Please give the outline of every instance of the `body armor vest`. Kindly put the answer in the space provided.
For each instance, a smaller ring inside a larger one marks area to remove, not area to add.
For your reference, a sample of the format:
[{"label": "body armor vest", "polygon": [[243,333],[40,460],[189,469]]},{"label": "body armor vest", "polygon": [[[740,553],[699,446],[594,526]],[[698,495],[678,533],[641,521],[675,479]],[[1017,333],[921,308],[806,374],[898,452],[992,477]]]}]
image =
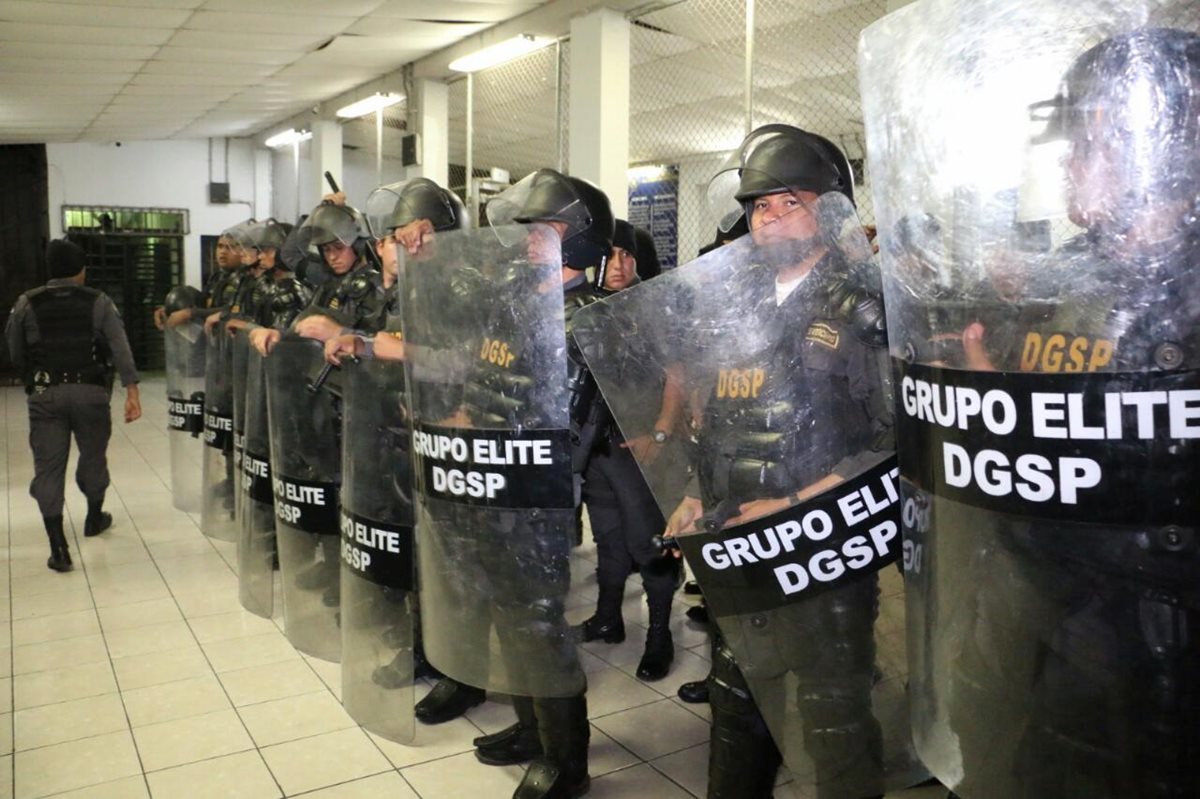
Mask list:
[{"label": "body armor vest", "polygon": [[30,347],[25,379],[27,391],[64,383],[106,384],[109,370],[107,350],[97,336],[93,326],[95,304],[102,294],[97,290],[80,286],[43,287],[30,293],[28,297],[41,339]]},{"label": "body armor vest", "polygon": [[373,332],[382,324],[381,275],[366,264],[359,264],[346,274],[333,277],[317,288],[305,316],[315,314],[327,315],[346,327]]},{"label": "body armor vest", "polygon": [[724,500],[744,501],[785,495],[830,473],[843,456],[869,449],[874,437],[873,424],[862,404],[852,397],[851,388],[865,346],[841,309],[847,306],[832,294],[831,258],[822,261],[780,306],[776,306],[773,269],[756,268],[745,276],[755,285],[747,291],[760,298],[755,312],[747,314],[746,341],[762,342],[757,348],[731,341],[733,354],[716,376],[716,384],[708,399],[699,441],[701,452],[698,472],[704,505],[711,507]]}]

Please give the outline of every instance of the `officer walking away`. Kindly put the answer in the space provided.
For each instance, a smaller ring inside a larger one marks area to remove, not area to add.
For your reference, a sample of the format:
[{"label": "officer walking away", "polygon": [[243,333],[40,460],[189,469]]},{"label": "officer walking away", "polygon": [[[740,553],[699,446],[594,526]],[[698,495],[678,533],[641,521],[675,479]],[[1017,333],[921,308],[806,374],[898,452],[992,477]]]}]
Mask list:
[{"label": "officer walking away", "polygon": [[118,311],[109,296],[85,285],[84,250],[65,239],[50,241],[46,254],[49,279],[46,285],[21,295],[13,308],[5,330],[11,359],[24,376],[30,419],[30,443],[34,456],[35,473],[30,490],[42,513],[51,548],[48,567],[62,573],[73,568],[63,527],[64,482],[72,434],[80,450],[75,480],[89,503],[84,536],[97,536],[112,525],[112,517],[102,509],[109,478],[105,451],[112,431],[109,404],[113,368],[119,371],[126,394],[124,417],[128,424],[141,416],[137,371]]}]

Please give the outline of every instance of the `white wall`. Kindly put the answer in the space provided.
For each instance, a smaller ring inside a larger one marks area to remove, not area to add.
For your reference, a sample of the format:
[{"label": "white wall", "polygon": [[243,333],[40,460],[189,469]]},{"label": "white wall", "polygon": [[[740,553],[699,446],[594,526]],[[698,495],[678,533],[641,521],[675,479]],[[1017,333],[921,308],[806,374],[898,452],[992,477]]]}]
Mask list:
[{"label": "white wall", "polygon": [[[271,160],[256,153],[251,140],[228,139],[228,176],[225,170],[225,143],[223,139],[212,140],[211,176],[209,160],[210,141],[202,140],[123,141],[119,148],[113,143],[88,143],[46,144],[51,236],[62,236],[62,205],[77,205],[176,208],[188,209],[191,229],[184,242],[184,260],[187,283],[200,285],[200,235],[213,235],[249,217],[263,218],[272,215],[270,184]],[[208,202],[208,182],[230,182],[230,205],[213,205]]]}]

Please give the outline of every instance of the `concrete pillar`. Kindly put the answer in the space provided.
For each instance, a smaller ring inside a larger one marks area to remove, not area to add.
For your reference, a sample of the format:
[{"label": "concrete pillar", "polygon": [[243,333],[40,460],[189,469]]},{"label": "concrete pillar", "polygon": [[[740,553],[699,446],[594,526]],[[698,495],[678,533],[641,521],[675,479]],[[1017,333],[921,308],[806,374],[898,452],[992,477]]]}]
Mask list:
[{"label": "concrete pillar", "polygon": [[414,88],[417,116],[415,128],[420,137],[418,154],[420,166],[408,168],[407,177],[425,177],[444,187],[448,187],[449,178],[448,173],[448,86],[439,80],[418,79]]},{"label": "concrete pillar", "polygon": [[630,81],[630,41],[629,24],[623,15],[610,9],[603,8],[571,21],[571,43],[570,116],[568,169],[570,174],[594,182],[608,194],[615,215],[623,219],[627,213],[627,172],[629,157]]},{"label": "concrete pillar", "polygon": [[341,125],[335,120],[315,120],[312,126],[312,149],[313,165],[315,169],[316,192],[318,199],[331,191],[323,175],[326,171],[330,172],[339,187],[344,189],[345,185],[343,178],[343,139]]}]

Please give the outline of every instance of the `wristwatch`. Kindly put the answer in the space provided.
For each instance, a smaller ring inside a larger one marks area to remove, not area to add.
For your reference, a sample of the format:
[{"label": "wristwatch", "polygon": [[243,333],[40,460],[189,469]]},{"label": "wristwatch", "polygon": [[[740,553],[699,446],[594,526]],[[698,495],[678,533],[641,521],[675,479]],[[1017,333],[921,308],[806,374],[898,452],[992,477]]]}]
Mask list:
[{"label": "wristwatch", "polygon": [[652,435],[652,440],[657,444],[664,444],[668,439],[670,435],[668,432],[661,430],[655,430]]}]

